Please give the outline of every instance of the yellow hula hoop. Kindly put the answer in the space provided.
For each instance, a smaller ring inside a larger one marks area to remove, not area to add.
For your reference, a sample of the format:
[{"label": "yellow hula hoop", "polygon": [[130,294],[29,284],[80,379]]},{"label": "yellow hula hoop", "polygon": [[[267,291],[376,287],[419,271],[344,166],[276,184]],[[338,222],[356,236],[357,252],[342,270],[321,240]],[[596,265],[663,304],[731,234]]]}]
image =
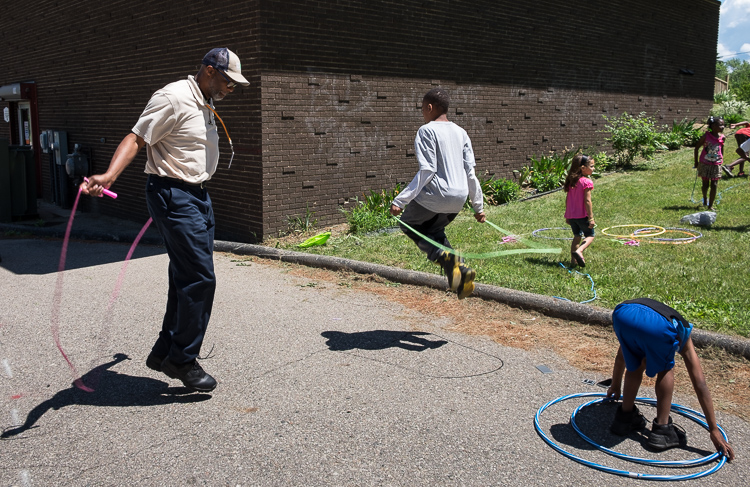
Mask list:
[{"label": "yellow hula hoop", "polygon": [[[660,235],[666,232],[666,231],[663,227],[655,225],[639,224],[628,224],[626,225],[618,225],[606,228],[600,232],[603,234],[611,237],[620,238],[629,238],[634,239],[648,237],[652,237]],[[639,234],[632,233],[628,235],[615,235],[607,233],[607,230],[618,228],[623,228],[625,227],[637,227],[650,230],[652,229],[657,230],[661,230],[654,233],[637,233]]]}]

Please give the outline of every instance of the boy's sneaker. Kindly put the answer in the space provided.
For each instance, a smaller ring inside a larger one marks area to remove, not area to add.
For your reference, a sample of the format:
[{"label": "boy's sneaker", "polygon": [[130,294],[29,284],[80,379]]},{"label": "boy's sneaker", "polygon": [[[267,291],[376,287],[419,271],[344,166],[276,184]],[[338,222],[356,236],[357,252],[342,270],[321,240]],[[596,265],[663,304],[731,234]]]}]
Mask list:
[{"label": "boy's sneaker", "polygon": [[458,267],[460,274],[460,282],[457,288],[458,299],[463,299],[473,293],[475,286],[473,281],[474,281],[476,275],[476,271],[463,263],[459,263]]},{"label": "boy's sneaker", "polygon": [[680,427],[673,424],[670,416],[667,424],[663,425],[657,424],[656,419],[654,419],[651,432],[648,437],[647,446],[656,451],[662,451],[679,446],[684,447],[687,443],[687,436],[685,431]]},{"label": "boy's sneaker", "polygon": [[630,432],[645,428],[646,424],[646,420],[635,405],[633,406],[633,410],[627,413],[622,410],[622,404],[618,405],[615,417],[610,427],[610,432],[619,436],[627,436]]},{"label": "boy's sneaker", "polygon": [[461,277],[461,273],[459,270],[459,259],[456,255],[446,251],[443,251],[436,261],[442,268],[444,273],[447,277],[449,286],[451,292],[456,292],[458,288]]},{"label": "boy's sneaker", "polygon": [[733,176],[732,172],[730,171],[732,170],[727,167],[722,165],[721,168],[725,173],[728,177],[732,178]]}]

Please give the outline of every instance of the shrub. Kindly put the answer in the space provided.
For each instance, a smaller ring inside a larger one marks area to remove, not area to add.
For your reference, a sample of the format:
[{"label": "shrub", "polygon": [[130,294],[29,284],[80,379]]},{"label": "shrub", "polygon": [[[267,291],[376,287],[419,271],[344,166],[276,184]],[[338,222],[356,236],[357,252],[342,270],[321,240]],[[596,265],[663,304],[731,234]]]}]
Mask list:
[{"label": "shrub", "polygon": [[521,191],[520,185],[513,181],[503,178],[493,179],[489,179],[480,181],[483,193],[485,203],[489,205],[498,205],[517,200],[520,195]]},{"label": "shrub", "polygon": [[618,165],[631,166],[636,157],[642,157],[646,159],[651,159],[655,151],[667,149],[661,142],[662,138],[656,129],[654,120],[643,111],[635,118],[625,112],[619,117],[611,117],[603,116],[607,123],[604,128],[611,134],[605,140],[611,143],[615,152],[614,156],[617,160]]},{"label": "shrub", "polygon": [[349,232],[354,234],[370,232],[393,226],[395,223],[390,213],[390,207],[394,198],[400,193],[400,184],[396,188],[390,191],[385,190],[375,191],[371,190],[369,195],[364,195],[364,201],[355,198],[355,205],[350,211],[343,208],[339,210],[345,215],[349,228]]},{"label": "shrub", "polygon": [[595,160],[595,169],[597,173],[601,173],[608,172],[616,168],[616,162],[614,158],[609,156],[603,151],[595,153],[589,152]]},{"label": "shrub", "polygon": [[720,104],[731,99],[732,95],[730,91],[728,90],[721,93],[718,93],[714,94],[714,103],[716,104]]},{"label": "shrub", "polygon": [[750,108],[750,104],[743,101],[738,100],[733,97],[731,100],[726,101],[715,107],[711,112],[713,115],[722,117],[727,125],[730,124],[744,121],[744,112]]},{"label": "shrub", "polygon": [[553,152],[549,155],[535,156],[531,156],[532,165],[523,168],[519,173],[519,183],[536,189],[540,192],[548,191],[560,187],[564,182],[572,160],[579,151],[580,150],[567,149],[559,153]]},{"label": "shrub", "polygon": [[309,205],[306,204],[305,214],[301,216],[296,215],[287,217],[287,222],[289,230],[294,233],[304,233],[310,231],[317,225],[317,221],[314,217],[315,212],[309,210]]},{"label": "shrub", "polygon": [[675,137],[680,136],[682,140],[682,145],[693,147],[696,145],[703,133],[702,130],[695,128],[696,120],[694,117],[692,120],[684,119],[681,121],[673,121],[671,132]]}]

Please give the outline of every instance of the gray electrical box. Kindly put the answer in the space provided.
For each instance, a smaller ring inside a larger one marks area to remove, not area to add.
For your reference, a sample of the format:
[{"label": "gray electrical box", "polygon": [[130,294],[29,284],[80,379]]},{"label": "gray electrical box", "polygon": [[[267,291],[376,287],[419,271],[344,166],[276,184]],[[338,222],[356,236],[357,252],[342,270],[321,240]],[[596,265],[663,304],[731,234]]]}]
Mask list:
[{"label": "gray electrical box", "polygon": [[68,146],[67,131],[46,131],[50,134],[49,139],[49,149],[52,156],[50,163],[50,171],[53,194],[53,201],[59,206],[64,209],[71,208],[73,203],[73,196],[72,183],[67,174],[65,166],[68,154]]}]

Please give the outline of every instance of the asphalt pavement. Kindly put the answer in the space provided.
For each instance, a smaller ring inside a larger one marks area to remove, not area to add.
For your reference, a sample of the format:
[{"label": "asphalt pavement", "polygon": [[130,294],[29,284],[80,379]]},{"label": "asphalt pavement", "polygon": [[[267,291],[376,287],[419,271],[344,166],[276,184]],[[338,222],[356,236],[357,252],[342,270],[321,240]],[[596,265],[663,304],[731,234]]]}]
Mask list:
[{"label": "asphalt pavement", "polygon": [[[449,323],[408,309],[383,297],[333,283],[294,276],[287,271],[290,265],[259,259],[249,262],[223,251],[215,255],[218,283],[214,311],[204,346],[202,364],[220,383],[211,394],[190,393],[178,382],[145,367],[145,360],[159,328],[166,300],[168,259],[162,246],[141,243],[127,264],[128,243],[73,241],[68,248],[65,271],[57,273],[62,247],[60,239],[0,238],[0,409],[2,420],[0,485],[182,485],[324,486],[653,485],[651,481],[615,475],[573,461],[546,444],[534,429],[534,417],[541,406],[559,397],[580,392],[605,392],[587,381],[603,380],[570,367],[564,359],[549,351],[525,351],[503,346],[486,338],[449,332]],[[688,447],[657,454],[642,449],[643,435],[615,438],[606,431],[615,409],[613,403],[583,408],[576,419],[583,431],[598,443],[632,456],[676,460],[706,456],[713,450],[706,431],[699,425],[675,415],[688,434]],[[665,468],[627,462],[596,450],[579,438],[570,425],[570,413],[587,399],[574,399],[550,406],[540,417],[542,431],[567,451],[610,468],[654,475],[687,475],[713,467]],[[718,414],[738,457],[708,477],[691,482],[697,485],[746,485],[750,475],[748,423],[729,414]],[[674,402],[691,405],[693,398],[677,396]],[[642,406],[647,418],[655,417],[652,407]]]}]

